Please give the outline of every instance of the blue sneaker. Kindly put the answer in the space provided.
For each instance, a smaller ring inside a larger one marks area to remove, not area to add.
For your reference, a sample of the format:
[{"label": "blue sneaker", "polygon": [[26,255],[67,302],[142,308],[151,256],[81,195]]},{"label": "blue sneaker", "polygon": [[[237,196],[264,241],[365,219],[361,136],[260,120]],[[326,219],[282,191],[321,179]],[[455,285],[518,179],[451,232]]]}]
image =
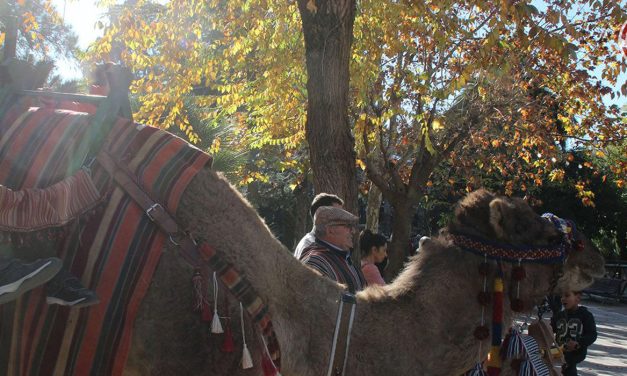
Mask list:
[{"label": "blue sneaker", "polygon": [[52,305],[54,304],[76,308],[80,308],[90,306],[99,303],[99,299],[94,291],[90,290],[83,286],[79,279],[72,275],[63,268],[47,286],[47,293],[46,302]]},{"label": "blue sneaker", "polygon": [[4,260],[0,261],[0,304],[7,303],[16,299],[21,295],[47,282],[55,276],[60,270],[62,266],[62,261],[55,257],[38,260],[32,263],[26,264],[17,259]]}]

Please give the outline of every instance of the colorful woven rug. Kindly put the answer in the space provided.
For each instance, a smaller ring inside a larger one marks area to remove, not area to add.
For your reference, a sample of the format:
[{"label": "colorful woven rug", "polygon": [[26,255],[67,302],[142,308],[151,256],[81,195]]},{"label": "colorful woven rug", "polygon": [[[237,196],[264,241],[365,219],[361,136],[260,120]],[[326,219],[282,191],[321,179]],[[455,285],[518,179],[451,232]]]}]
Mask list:
[{"label": "colorful woven rug", "polygon": [[[93,183],[108,199],[89,213],[72,221],[58,232],[63,238],[56,242],[64,245],[57,253],[67,268],[87,286],[97,292],[101,303],[83,310],[46,305],[43,288],[36,289],[14,302],[0,306],[0,375],[120,375],[127,359],[133,323],[160,256],[166,238],[130,198],[112,183],[96,163],[91,172]],[[93,131],[89,126],[91,115],[70,111],[33,108],[16,117],[14,111],[0,113],[0,184],[12,190],[49,187],[76,173],[94,152],[86,149]],[[195,174],[210,162],[210,157],[182,140],[158,129],[137,125],[121,119],[114,125],[104,146],[111,155],[120,157],[128,168],[136,174],[141,185],[154,199],[164,204],[170,213],[175,213],[182,193]],[[26,245],[14,245],[18,250]]]}]

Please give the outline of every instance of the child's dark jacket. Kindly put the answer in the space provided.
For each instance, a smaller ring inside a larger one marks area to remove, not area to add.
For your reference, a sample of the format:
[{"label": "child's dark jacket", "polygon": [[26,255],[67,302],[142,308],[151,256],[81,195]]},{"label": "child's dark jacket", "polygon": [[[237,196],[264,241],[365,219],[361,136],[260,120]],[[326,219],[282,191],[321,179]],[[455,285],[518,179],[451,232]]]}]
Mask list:
[{"label": "child's dark jacket", "polygon": [[564,353],[566,363],[573,364],[579,363],[584,360],[587,354],[587,347],[591,345],[597,338],[597,333],[596,326],[593,315],[584,306],[580,306],[576,309],[571,311],[563,310],[559,312],[551,318],[551,325],[556,336],[556,342],[560,345],[567,343],[569,339],[579,342],[579,348],[573,351]]}]

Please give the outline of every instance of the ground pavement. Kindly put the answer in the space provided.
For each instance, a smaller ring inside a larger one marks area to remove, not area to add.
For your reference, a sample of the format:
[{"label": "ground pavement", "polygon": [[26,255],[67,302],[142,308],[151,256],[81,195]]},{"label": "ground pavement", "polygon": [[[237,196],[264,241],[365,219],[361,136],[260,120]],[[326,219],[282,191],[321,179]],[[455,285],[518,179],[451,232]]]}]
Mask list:
[{"label": "ground pavement", "polygon": [[588,354],[586,360],[578,366],[579,375],[584,376],[627,376],[627,304],[610,302],[603,303],[596,301],[584,298],[582,305],[586,306],[594,315],[597,327],[598,336],[597,340],[588,350]]}]

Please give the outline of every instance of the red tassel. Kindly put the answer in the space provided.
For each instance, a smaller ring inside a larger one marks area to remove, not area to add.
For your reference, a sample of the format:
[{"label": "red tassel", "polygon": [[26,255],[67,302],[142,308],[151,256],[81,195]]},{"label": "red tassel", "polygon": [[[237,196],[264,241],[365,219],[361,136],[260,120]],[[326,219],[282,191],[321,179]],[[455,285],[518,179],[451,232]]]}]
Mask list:
[{"label": "red tassel", "polygon": [[222,352],[229,353],[234,351],[235,349],[234,341],[229,323],[227,322],[226,326],[224,339],[222,343],[221,350]]},{"label": "red tassel", "polygon": [[202,310],[201,319],[203,322],[212,322],[213,318],[213,314],[212,311],[207,302],[203,302],[202,306]]},{"label": "red tassel", "polygon": [[266,376],[275,376],[278,374],[277,370],[272,361],[268,356],[266,353],[262,358],[262,365],[263,375]]}]

